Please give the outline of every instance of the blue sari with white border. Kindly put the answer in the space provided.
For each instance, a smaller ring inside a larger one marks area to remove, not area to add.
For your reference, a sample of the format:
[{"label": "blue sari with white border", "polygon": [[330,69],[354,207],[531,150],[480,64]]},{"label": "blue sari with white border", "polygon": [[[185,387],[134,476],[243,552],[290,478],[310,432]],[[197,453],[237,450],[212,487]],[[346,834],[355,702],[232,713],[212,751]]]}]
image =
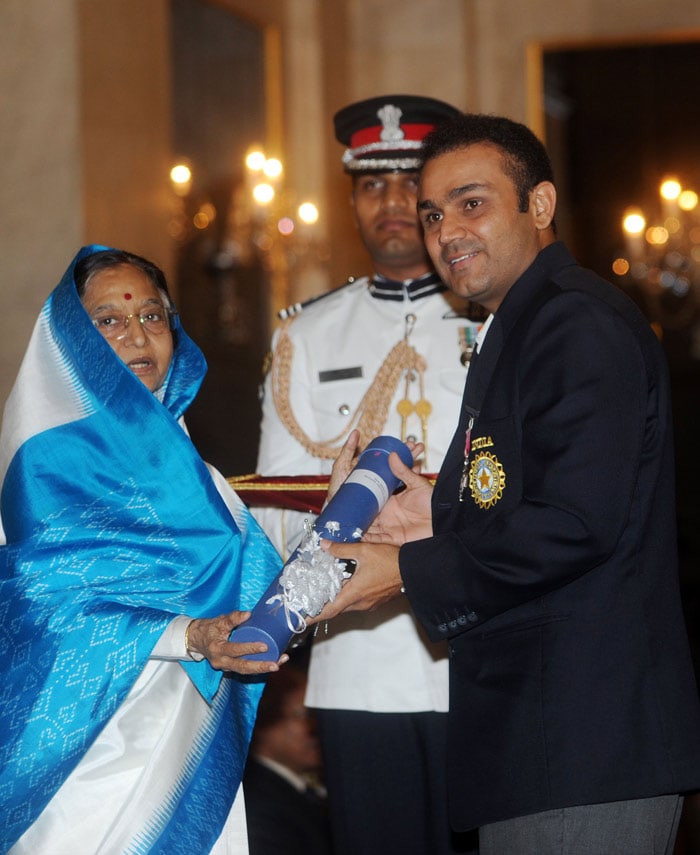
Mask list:
[{"label": "blue sari with white border", "polygon": [[[5,851],[33,823],[125,699],[166,626],[177,615],[209,617],[236,609],[252,608],[279,570],[280,558],[241,502],[233,515],[221,497],[206,466],[178,421],[198,390],[207,368],[202,353],[177,324],[174,354],[162,404],[122,362],[92,324],[77,295],[72,272],[77,260],[104,247],[83,247],[43,307],[15,386],[6,405],[0,442],[1,511],[5,542],[0,548],[0,782],[0,851]],[[211,710],[163,804],[143,828],[136,852],[207,853],[221,830],[240,783],[262,682],[223,675],[204,662],[181,662]]]}]

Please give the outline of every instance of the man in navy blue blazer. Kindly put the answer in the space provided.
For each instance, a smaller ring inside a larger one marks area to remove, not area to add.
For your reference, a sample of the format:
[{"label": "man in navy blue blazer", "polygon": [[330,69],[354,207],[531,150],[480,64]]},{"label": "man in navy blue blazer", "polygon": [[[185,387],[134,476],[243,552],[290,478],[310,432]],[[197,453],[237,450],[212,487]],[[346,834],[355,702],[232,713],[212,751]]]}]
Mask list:
[{"label": "man in navy blue blazer", "polygon": [[[491,311],[468,376],[460,420],[434,489],[393,457],[392,466],[408,487],[390,500],[363,544],[329,544],[332,554],[357,561],[355,573],[319,620],[344,610],[367,609],[404,592],[430,639],[450,641],[450,701],[447,769],[451,824],[459,831],[480,827],[480,855],[545,855],[549,853],[616,855],[672,852],[684,792],[700,789],[700,710],[680,604],[677,574],[674,471],[668,377],[662,350],[646,319],[618,289],[578,265],[554,233],[556,195],[550,161],[542,144],[527,127],[499,116],[463,115],[432,133],[425,142],[418,205],[428,251],[437,270],[452,290]],[[348,468],[357,437],[352,437],[337,463],[337,472]]]}]

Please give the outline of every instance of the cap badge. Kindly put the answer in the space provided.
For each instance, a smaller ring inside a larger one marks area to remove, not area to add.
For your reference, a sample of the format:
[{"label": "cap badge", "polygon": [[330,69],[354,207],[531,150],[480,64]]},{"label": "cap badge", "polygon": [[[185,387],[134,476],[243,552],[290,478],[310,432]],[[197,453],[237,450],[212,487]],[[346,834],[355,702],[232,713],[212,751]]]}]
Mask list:
[{"label": "cap badge", "polygon": [[382,123],[382,130],[380,134],[380,140],[388,142],[401,140],[406,136],[400,126],[400,121],[402,114],[402,110],[394,105],[388,104],[377,110],[377,115]]}]

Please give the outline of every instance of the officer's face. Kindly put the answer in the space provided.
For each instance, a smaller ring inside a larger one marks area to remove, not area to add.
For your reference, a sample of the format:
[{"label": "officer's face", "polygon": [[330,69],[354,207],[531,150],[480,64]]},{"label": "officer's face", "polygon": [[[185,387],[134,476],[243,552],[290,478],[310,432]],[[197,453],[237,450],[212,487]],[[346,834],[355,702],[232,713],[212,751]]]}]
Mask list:
[{"label": "officer's face", "polygon": [[551,224],[556,196],[553,184],[544,181],[530,191],[527,211],[520,212],[515,184],[503,168],[503,154],[494,145],[479,143],[441,155],[427,162],[423,168],[419,193],[419,210],[429,254],[438,273],[453,292],[483,305],[490,313],[496,310],[512,285],[532,262],[542,247],[554,240]]},{"label": "officer's face", "polygon": [[362,239],[372,258],[376,271],[394,279],[414,278],[428,271],[429,265],[416,209],[418,176],[416,172],[389,172],[376,174],[361,174],[355,177],[353,183],[353,202],[356,219]]}]

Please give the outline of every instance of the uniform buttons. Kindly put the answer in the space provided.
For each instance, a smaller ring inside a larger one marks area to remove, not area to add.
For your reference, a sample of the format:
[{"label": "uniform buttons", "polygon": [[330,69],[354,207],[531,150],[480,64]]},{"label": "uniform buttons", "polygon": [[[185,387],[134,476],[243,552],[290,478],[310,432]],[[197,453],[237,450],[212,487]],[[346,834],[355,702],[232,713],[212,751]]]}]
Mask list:
[{"label": "uniform buttons", "polygon": [[415,435],[411,434],[406,437],[406,441],[417,442],[417,439]]},{"label": "uniform buttons", "polygon": [[441,633],[446,634],[448,630],[447,624],[446,623],[442,623],[438,625],[438,631]]},{"label": "uniform buttons", "polygon": [[476,612],[472,611],[468,613],[467,618],[470,622],[474,622],[478,621],[478,615]]},{"label": "uniform buttons", "polygon": [[448,624],[449,628],[453,630],[456,629],[458,625],[457,620],[450,620]]},{"label": "uniform buttons", "polygon": [[461,626],[462,626],[466,625],[467,621],[467,620],[466,616],[462,615],[460,615],[457,619],[457,623]]},{"label": "uniform buttons", "polygon": [[345,404],[341,404],[338,409],[339,413],[344,416],[345,416],[349,415],[350,411],[350,409],[349,405]]}]

